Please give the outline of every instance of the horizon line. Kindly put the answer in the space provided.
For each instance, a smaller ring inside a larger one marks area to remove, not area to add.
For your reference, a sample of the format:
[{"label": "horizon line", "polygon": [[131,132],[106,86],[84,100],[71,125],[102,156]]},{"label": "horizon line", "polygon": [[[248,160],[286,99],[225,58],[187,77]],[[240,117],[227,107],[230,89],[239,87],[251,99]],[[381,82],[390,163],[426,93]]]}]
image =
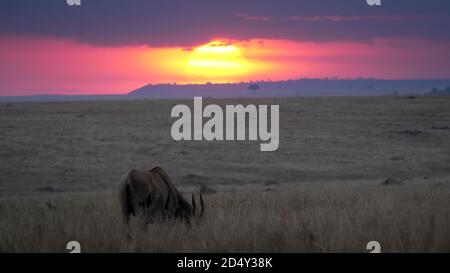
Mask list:
[{"label": "horizon line", "polygon": [[155,83],[148,83],[140,86],[132,90],[121,93],[78,93],[74,94],[70,93],[66,94],[60,93],[40,93],[29,95],[0,95],[1,98],[10,97],[23,97],[46,96],[120,96],[127,95],[141,88],[149,86],[188,86],[193,85],[197,86],[216,85],[234,85],[243,84],[266,83],[276,83],[294,81],[310,80],[333,81],[356,81],[361,80],[384,81],[450,81],[450,77],[446,78],[428,78],[406,79],[399,78],[397,79],[369,78],[362,77],[350,78],[325,77],[321,78],[303,78],[280,80],[272,80],[268,79],[264,80],[256,80],[233,82],[209,82],[197,83],[193,82],[189,83],[165,82]]}]

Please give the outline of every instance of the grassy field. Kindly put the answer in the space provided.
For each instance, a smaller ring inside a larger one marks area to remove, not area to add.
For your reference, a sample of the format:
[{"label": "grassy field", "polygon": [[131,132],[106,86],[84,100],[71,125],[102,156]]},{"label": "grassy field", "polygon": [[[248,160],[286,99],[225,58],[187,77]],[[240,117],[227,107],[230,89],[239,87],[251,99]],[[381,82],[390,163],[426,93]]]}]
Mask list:
[{"label": "grassy field", "polygon": [[[450,242],[450,97],[423,97],[413,99],[402,97],[261,99],[255,100],[219,100],[212,103],[225,104],[280,104],[280,148],[277,152],[260,153],[259,142],[174,142],[170,136],[170,108],[177,103],[191,104],[192,101],[69,102],[65,103],[0,103],[0,252],[66,252],[67,241],[78,240],[85,252],[364,252],[368,241],[377,240],[385,252],[450,252]],[[132,168],[148,169],[159,165],[166,170],[184,194],[206,189],[215,193],[205,194],[206,214],[204,219],[190,227],[180,223],[152,225],[144,231],[136,220],[128,227],[123,226],[117,199],[117,189],[120,177]],[[388,177],[400,183],[391,185],[381,185]]]},{"label": "grassy field", "polygon": [[425,185],[418,183],[406,186],[383,186],[367,183],[360,185],[301,185],[295,191],[275,190],[263,192],[218,193],[206,195],[207,211],[204,218],[190,227],[182,223],[151,225],[145,231],[136,219],[127,227],[122,224],[117,201],[113,193],[51,196],[31,200],[13,199],[2,202],[0,209],[0,252],[65,252],[66,243],[73,240],[80,241],[83,252],[367,252],[366,243],[373,240],[380,241],[383,252],[450,252],[450,210],[448,204],[450,197],[450,182]]}]

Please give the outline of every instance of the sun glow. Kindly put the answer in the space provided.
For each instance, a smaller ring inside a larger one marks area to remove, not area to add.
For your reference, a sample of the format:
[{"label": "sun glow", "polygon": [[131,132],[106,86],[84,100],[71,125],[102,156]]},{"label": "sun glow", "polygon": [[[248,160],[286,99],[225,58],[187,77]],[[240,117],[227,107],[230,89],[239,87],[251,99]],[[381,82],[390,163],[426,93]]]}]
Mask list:
[{"label": "sun glow", "polygon": [[232,44],[218,41],[214,41],[194,49],[191,54],[186,69],[187,73],[197,77],[203,77],[215,80],[227,80],[234,77],[246,75],[248,72],[248,64],[241,51],[238,47]]}]

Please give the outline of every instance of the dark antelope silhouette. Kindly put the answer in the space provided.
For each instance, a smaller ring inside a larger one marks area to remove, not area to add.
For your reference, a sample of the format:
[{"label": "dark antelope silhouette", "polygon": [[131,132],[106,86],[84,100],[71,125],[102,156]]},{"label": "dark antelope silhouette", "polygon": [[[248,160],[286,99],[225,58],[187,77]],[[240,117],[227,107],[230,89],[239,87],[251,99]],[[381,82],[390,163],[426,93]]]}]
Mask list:
[{"label": "dark antelope silhouette", "polygon": [[201,218],[204,214],[204,201],[200,192],[200,207],[199,212],[196,208],[194,194],[192,194],[192,204],[189,203],[178,191],[165,171],[161,167],[156,167],[151,170],[143,172],[133,169],[129,171],[121,182],[119,193],[119,199],[124,220],[128,224],[131,216],[144,217],[145,224],[178,219],[190,223],[191,217]]}]

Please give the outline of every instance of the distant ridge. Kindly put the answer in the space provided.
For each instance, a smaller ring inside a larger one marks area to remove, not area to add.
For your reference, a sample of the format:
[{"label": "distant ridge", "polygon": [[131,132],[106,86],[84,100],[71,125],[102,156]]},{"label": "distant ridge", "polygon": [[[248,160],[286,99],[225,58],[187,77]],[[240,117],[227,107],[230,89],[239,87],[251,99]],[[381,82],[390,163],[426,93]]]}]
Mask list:
[{"label": "distant ridge", "polygon": [[195,96],[201,96],[207,98],[231,98],[254,97],[283,97],[306,96],[367,96],[390,95],[425,94],[430,94],[430,90],[439,90],[448,88],[450,85],[450,79],[416,80],[396,80],[364,79],[305,79],[281,81],[269,81],[211,84],[213,83],[199,84],[149,84],[123,95],[51,95],[17,96],[0,97],[0,101],[82,101],[115,100],[160,99],[190,99]]},{"label": "distant ridge", "polygon": [[[450,79],[434,80],[390,80],[368,79],[301,79],[297,80],[292,80],[271,82],[267,81],[223,84],[188,84],[184,85],[170,84],[146,85],[129,93],[128,96],[136,98],[161,99],[180,99],[191,98],[195,96],[218,98],[253,97],[281,97],[304,96],[364,96],[377,95],[408,94],[423,94],[427,93],[434,88],[442,88],[450,86]],[[250,88],[250,86],[257,86],[257,89]]]}]

